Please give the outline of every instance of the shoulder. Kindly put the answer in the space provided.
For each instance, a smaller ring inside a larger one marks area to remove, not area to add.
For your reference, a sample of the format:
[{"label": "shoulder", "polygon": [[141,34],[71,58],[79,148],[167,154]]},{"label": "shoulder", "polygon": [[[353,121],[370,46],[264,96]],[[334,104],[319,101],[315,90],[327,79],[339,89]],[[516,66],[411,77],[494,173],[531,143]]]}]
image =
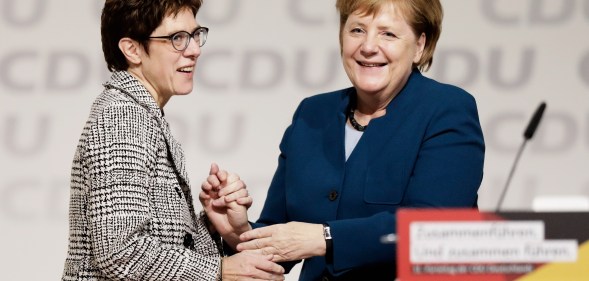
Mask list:
[{"label": "shoulder", "polygon": [[134,100],[119,90],[117,89],[109,89],[107,88],[97,97],[92,107],[91,113],[115,120],[118,122],[130,124],[140,122],[139,124],[143,124],[144,122],[148,122],[153,118],[146,108],[143,107]]},{"label": "shoulder", "polygon": [[347,105],[348,97],[350,91],[353,91],[353,88],[347,88],[329,92],[321,93],[305,98],[299,105],[298,111],[324,113],[332,113],[335,111],[341,110],[343,106]]},{"label": "shoulder", "polygon": [[104,135],[108,134],[110,139],[117,138],[137,141],[141,139],[149,139],[155,134],[158,127],[156,118],[134,100],[123,93],[120,90],[107,88],[96,98],[91,108],[90,114],[87,125],[92,128],[96,134]]},{"label": "shoulder", "polygon": [[418,73],[413,81],[415,85],[415,92],[418,93],[420,100],[425,101],[430,104],[445,105],[449,106],[454,105],[458,106],[463,105],[475,105],[475,99],[469,92],[455,85],[443,83],[424,76]]}]

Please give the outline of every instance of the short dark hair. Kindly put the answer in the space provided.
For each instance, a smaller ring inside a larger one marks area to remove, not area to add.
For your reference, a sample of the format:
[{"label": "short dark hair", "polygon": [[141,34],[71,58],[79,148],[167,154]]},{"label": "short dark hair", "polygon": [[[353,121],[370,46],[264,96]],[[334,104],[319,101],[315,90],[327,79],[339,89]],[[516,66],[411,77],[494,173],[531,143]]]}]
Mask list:
[{"label": "short dark hair", "polygon": [[116,71],[127,70],[129,66],[125,57],[118,46],[120,39],[127,37],[137,41],[147,50],[148,48],[148,38],[153,31],[160,25],[165,17],[171,15],[176,16],[182,9],[190,9],[195,17],[202,4],[202,0],[106,0],[102,11],[101,22],[101,35],[103,54],[109,71]]},{"label": "short dark hair", "polygon": [[349,16],[358,10],[366,15],[373,15],[380,11],[383,5],[390,3],[397,5],[400,9],[407,22],[411,27],[417,38],[423,33],[426,37],[426,42],[422,56],[419,62],[414,64],[414,68],[418,68],[423,71],[427,71],[430,67],[433,61],[433,56],[436,46],[441,33],[443,14],[442,6],[439,0],[337,0],[336,7],[340,16],[340,48],[342,43],[342,31]]}]

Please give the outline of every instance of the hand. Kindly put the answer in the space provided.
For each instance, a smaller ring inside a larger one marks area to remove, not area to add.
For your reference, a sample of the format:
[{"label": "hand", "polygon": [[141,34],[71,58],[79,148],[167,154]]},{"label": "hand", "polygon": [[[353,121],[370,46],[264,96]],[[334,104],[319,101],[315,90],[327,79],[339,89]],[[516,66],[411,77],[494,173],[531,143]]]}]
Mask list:
[{"label": "hand", "polygon": [[284,268],[273,262],[271,262],[272,256],[270,255],[263,256],[250,253],[239,253],[222,259],[222,280],[280,280],[284,280]]},{"label": "hand", "polygon": [[[213,226],[231,247],[235,247],[239,241],[238,236],[242,233],[251,229],[248,221],[247,212],[247,206],[251,206],[252,199],[248,195],[245,185],[236,174],[230,173],[219,169],[217,165],[213,163],[211,167],[207,181],[203,182],[199,198],[210,221]],[[241,199],[241,203],[237,202]]]},{"label": "hand", "polygon": [[284,224],[277,224],[248,231],[240,235],[240,239],[242,242],[238,244],[236,250],[241,251],[252,252],[264,255],[273,254],[273,262],[278,262],[299,260],[315,256],[324,256],[326,251],[326,246],[323,234],[323,226],[320,224],[316,224],[297,222],[291,222]]},{"label": "hand", "polygon": [[253,200],[249,195],[244,182],[240,180],[238,175],[234,174],[230,174],[223,170],[219,170],[218,164],[212,163],[209,174],[206,180],[202,183],[199,198],[204,208],[206,205],[211,204],[216,207],[225,207],[227,203],[235,202],[248,208],[251,207]]}]

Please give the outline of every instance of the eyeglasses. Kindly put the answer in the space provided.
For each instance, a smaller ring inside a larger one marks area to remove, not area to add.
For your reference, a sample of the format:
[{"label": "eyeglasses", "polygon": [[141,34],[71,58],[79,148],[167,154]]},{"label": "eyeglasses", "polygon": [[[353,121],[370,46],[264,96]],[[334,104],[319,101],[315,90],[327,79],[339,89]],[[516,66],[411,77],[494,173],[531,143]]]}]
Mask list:
[{"label": "eyeglasses", "polygon": [[199,27],[193,31],[192,34],[185,31],[180,31],[170,35],[166,36],[152,36],[147,38],[152,39],[166,39],[170,40],[174,48],[179,51],[184,51],[188,46],[192,37],[196,43],[201,47],[205,44],[208,34],[209,28],[205,27]]}]

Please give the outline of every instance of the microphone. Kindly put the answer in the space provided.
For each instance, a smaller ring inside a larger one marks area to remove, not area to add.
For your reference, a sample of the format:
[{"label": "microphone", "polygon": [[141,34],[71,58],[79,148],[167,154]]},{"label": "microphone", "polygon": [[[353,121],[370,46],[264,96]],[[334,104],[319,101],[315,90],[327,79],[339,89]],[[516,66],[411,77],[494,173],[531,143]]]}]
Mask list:
[{"label": "microphone", "polygon": [[526,129],[524,133],[524,140],[519,149],[514,162],[511,169],[506,183],[503,189],[501,194],[497,205],[495,209],[496,212],[500,210],[513,175],[516,167],[524,148],[526,144],[533,136],[538,127],[544,112],[546,108],[546,103],[542,102],[536,110]]},{"label": "microphone", "polygon": [[534,114],[524,133],[524,137],[526,141],[531,139],[533,136],[540,122],[543,115],[543,113],[546,107],[546,103],[542,102]]}]

